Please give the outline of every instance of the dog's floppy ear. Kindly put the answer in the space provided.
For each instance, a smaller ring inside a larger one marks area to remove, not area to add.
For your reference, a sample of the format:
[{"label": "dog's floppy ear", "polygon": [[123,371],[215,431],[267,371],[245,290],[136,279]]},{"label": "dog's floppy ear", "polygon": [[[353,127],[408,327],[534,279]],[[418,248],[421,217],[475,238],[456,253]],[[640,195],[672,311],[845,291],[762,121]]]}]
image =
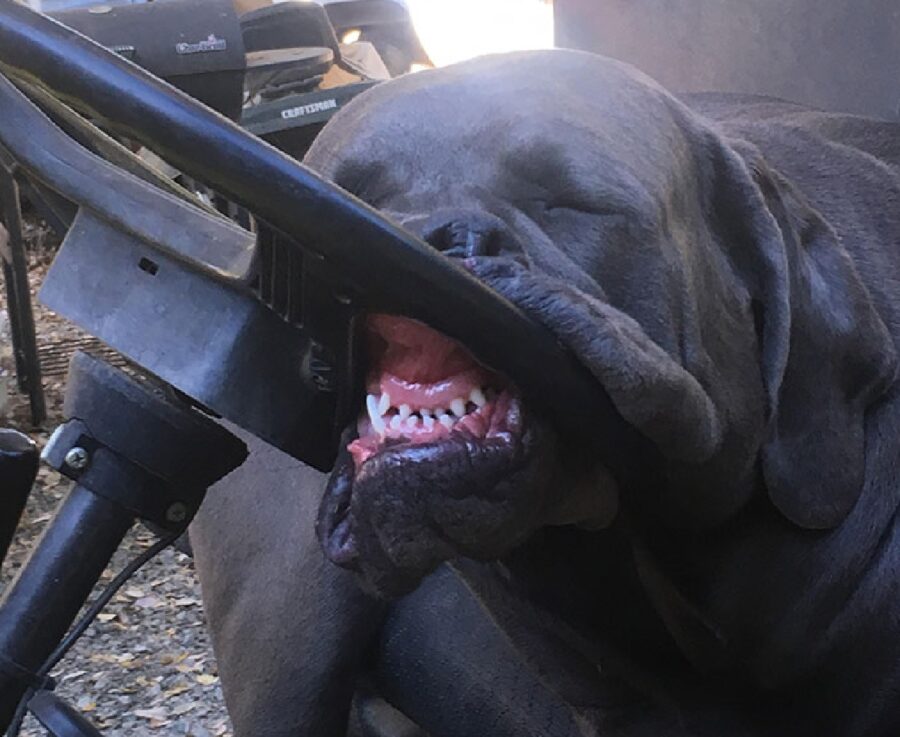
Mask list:
[{"label": "dog's floppy ear", "polygon": [[839,237],[823,217],[790,184],[770,169],[757,150],[747,144],[718,144],[712,193],[712,212],[717,239],[741,275],[756,304],[763,379],[769,402],[770,425],[761,452],[763,476],[771,500],[788,519],[803,528],[828,529],[838,525],[854,506],[864,483],[865,443],[865,413],[895,379],[897,359],[893,342]]}]

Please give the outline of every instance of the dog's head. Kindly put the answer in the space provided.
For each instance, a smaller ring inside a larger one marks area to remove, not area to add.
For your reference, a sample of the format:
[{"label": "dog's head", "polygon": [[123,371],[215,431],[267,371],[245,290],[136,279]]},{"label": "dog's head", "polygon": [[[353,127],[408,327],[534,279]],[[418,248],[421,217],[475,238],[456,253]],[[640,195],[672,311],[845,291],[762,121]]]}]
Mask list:
[{"label": "dog's head", "polygon": [[409,319],[370,315],[368,397],[332,477],[320,514],[319,534],[327,554],[385,592],[405,591],[442,560],[461,555],[485,559],[501,555],[539,526],[550,523],[601,524],[611,512],[616,496],[671,525],[702,526],[726,520],[763,489],[787,517],[801,526],[823,528],[837,524],[854,504],[863,480],[863,412],[894,377],[895,358],[889,337],[837,236],[823,219],[746,144],[731,142],[652,81],[625,65],[586,54],[556,51],[491,57],[386,83],[360,97],[326,127],[308,154],[308,164],[467,266],[476,276],[554,331],[601,383],[623,419],[642,440],[637,452],[611,457],[586,437],[559,436],[519,395],[513,381],[478,363],[464,347]]}]

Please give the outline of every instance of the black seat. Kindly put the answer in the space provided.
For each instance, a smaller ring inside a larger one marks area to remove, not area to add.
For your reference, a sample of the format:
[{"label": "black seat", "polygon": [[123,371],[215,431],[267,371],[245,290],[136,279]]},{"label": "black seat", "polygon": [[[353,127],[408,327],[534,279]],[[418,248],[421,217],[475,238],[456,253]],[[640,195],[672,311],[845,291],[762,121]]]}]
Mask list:
[{"label": "black seat", "polygon": [[323,7],[316,3],[290,1],[266,6],[249,12],[239,17],[246,52],[254,52],[275,49],[299,47],[324,47],[332,50],[334,63],[340,61],[340,47],[331,23]]}]

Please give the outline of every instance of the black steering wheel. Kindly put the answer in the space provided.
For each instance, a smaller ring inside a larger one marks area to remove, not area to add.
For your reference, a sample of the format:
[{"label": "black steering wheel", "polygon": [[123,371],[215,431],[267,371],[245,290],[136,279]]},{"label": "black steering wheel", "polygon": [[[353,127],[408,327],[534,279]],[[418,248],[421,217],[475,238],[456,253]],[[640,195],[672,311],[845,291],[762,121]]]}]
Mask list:
[{"label": "black steering wheel", "polygon": [[[465,344],[480,361],[515,380],[523,395],[565,430],[584,430],[613,409],[599,384],[549,331],[478,281],[457,264],[332,183],[149,73],[58,23],[11,0],[0,0],[0,147],[49,198],[74,204],[78,211],[42,293],[45,302],[192,399],[322,470],[332,465],[340,433],[363,394],[354,318],[369,310],[415,317]],[[138,143],[197,182],[250,213],[261,228],[245,229],[142,163],[121,140]]]}]

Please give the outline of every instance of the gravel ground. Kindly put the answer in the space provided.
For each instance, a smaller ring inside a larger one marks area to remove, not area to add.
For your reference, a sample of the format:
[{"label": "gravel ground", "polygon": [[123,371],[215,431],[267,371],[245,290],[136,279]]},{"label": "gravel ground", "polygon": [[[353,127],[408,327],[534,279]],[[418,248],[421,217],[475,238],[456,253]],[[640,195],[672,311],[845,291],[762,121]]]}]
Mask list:
[{"label": "gravel ground", "polygon": [[[200,737],[231,735],[223,703],[215,663],[205,625],[197,580],[189,557],[168,549],[142,569],[119,593],[53,674],[59,684],[56,693],[82,711],[106,735],[190,735]],[[0,426],[12,427],[28,433],[42,448],[60,418],[64,384],[61,376],[44,379],[50,418],[43,428],[31,428],[26,398],[14,392],[4,289],[0,289]],[[70,483],[53,470],[42,466],[14,542],[0,574],[0,590],[4,589],[27,557],[27,553],[65,495]],[[40,286],[55,244],[44,226],[29,225],[30,271],[33,292]],[[128,561],[155,542],[153,534],[138,526],[129,535],[104,575],[103,584],[113,577]],[[38,342],[81,337],[81,333],[54,314],[36,305]],[[21,734],[28,737],[47,734],[37,723],[29,718]]]}]

